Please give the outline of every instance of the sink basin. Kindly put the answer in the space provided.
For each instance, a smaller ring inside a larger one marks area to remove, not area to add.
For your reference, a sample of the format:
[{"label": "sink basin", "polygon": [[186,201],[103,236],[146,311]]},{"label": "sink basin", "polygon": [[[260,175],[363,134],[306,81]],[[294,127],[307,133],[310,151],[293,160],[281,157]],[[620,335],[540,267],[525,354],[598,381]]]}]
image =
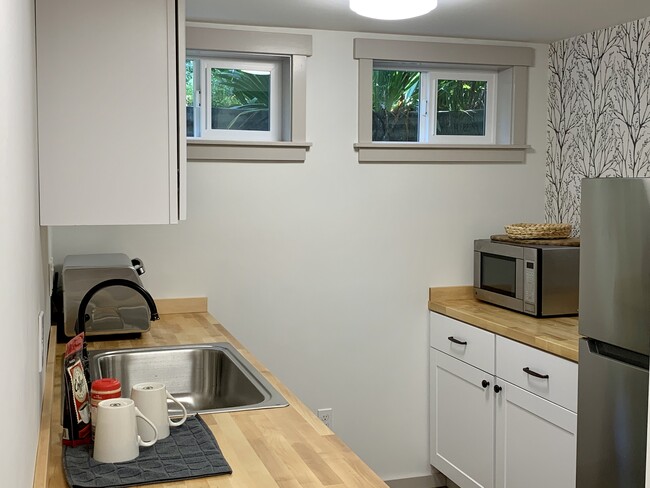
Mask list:
[{"label": "sink basin", "polygon": [[[169,392],[186,407],[189,413],[210,413],[280,407],[289,405],[284,398],[230,343],[220,343],[192,345],[93,351],[89,352],[91,379],[110,377],[119,379],[122,385],[122,396],[130,396],[131,386],[141,382],[160,382],[166,385]],[[180,414],[180,410],[173,402],[168,402],[171,416]]]}]

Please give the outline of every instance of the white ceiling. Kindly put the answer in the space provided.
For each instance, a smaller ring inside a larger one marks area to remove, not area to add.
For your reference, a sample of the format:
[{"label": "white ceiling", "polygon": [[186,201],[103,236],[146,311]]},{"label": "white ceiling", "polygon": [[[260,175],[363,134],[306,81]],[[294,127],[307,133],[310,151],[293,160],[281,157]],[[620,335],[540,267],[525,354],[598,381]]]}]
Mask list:
[{"label": "white ceiling", "polygon": [[399,21],[380,21],[361,17],[348,10],[348,0],[187,0],[187,20],[208,21],[231,24],[306,28],[368,32],[525,41],[532,42],[550,42],[633,20],[650,16],[650,0],[438,0],[438,7],[430,13],[419,18]]}]

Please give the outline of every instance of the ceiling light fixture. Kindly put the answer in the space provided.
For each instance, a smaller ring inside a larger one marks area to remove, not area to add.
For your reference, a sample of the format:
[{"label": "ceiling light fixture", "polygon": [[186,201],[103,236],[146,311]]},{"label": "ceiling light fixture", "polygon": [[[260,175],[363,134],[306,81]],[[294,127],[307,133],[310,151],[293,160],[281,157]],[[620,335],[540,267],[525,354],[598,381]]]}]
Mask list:
[{"label": "ceiling light fixture", "polygon": [[387,20],[397,20],[410,18],[420,16],[428,13],[437,7],[437,0],[350,0],[350,9],[360,15],[376,19]]}]

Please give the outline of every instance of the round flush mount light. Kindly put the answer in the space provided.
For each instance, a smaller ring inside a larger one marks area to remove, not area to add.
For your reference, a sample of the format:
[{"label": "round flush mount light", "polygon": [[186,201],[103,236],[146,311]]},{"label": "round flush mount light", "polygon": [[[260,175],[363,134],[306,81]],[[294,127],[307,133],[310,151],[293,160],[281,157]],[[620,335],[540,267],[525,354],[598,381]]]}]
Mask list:
[{"label": "round flush mount light", "polygon": [[437,0],[350,0],[350,9],[360,15],[376,19],[387,20],[400,20],[420,16],[428,13],[437,7]]}]

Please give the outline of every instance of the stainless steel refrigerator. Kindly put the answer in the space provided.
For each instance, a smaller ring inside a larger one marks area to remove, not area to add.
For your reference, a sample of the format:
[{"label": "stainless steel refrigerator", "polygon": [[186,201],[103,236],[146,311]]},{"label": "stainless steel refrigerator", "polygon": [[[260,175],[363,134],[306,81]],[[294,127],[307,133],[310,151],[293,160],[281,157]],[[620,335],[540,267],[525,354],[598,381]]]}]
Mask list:
[{"label": "stainless steel refrigerator", "polygon": [[577,460],[577,488],[640,488],[645,486],[646,442],[648,403],[648,356],[650,352],[650,178],[602,178],[583,180],[581,198],[581,233],[579,315],[579,332],[585,338],[580,340],[579,357]]}]

